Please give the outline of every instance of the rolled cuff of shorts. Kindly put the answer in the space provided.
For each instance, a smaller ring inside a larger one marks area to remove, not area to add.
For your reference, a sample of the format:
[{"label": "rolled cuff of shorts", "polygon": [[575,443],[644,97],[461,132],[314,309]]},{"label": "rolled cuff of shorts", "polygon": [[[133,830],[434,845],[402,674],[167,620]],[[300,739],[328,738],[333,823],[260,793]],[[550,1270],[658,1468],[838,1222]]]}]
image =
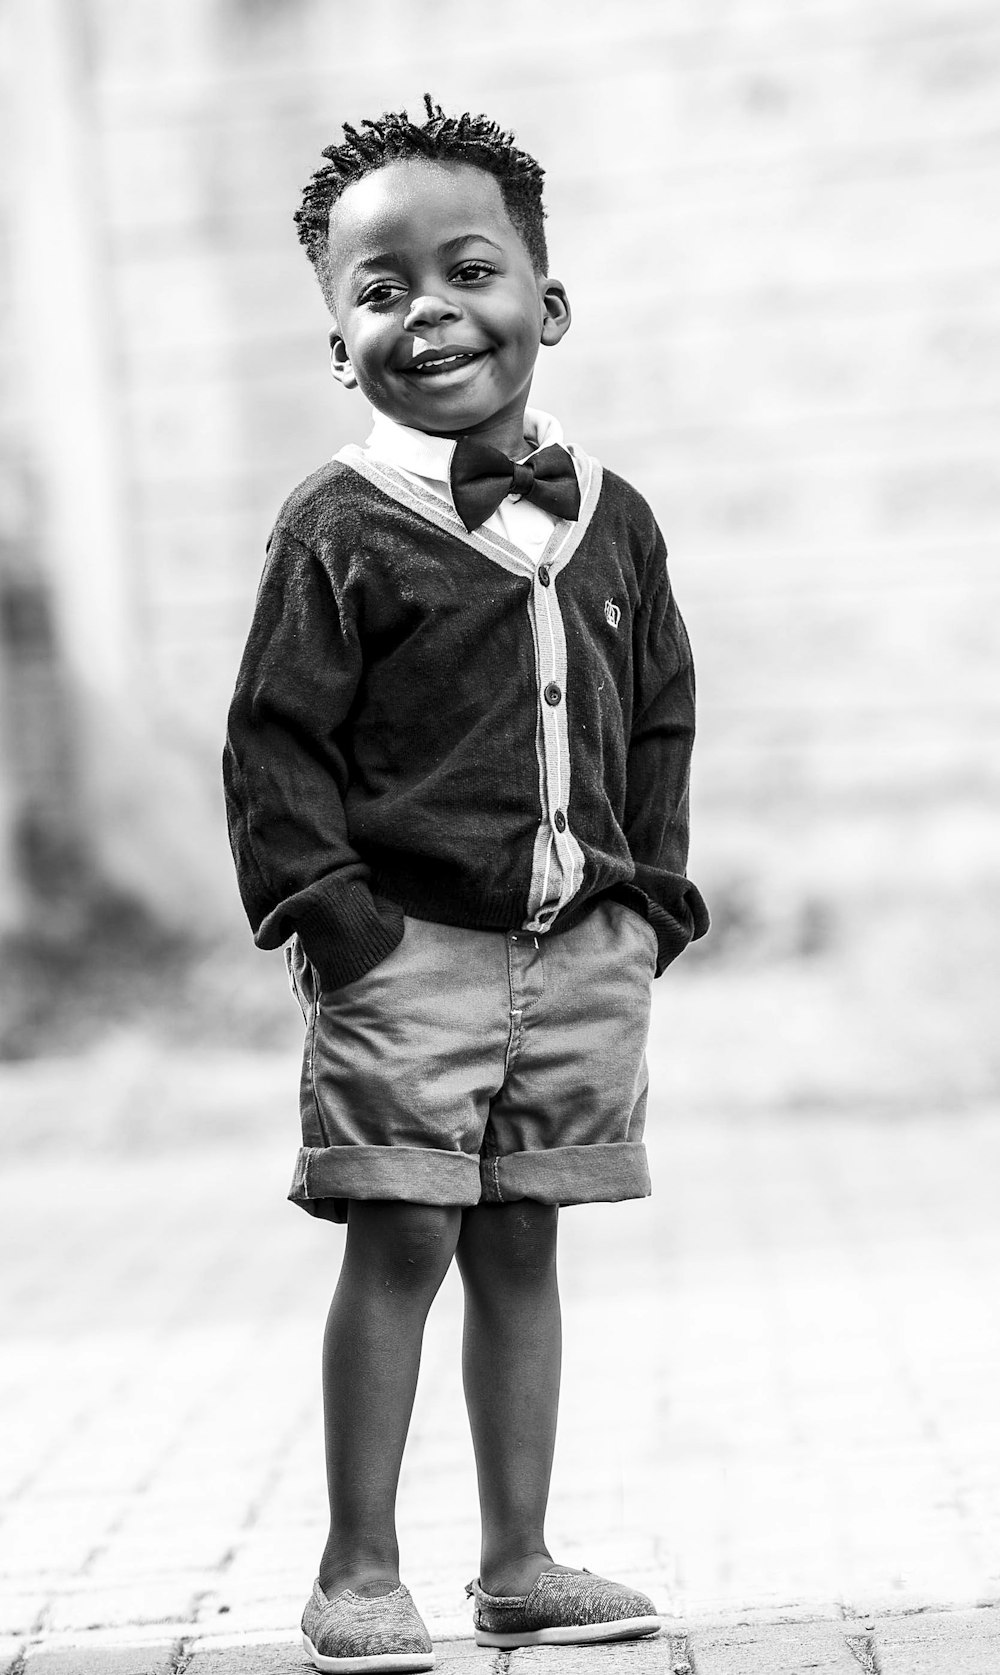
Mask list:
[{"label": "rolled cuff of shorts", "polygon": [[554,1205],[620,1201],[650,1196],[651,1188],[646,1151],[643,1144],[624,1142],[561,1147],[546,1151],[529,1151],[481,1158],[482,1202],[500,1203],[526,1199]]},{"label": "rolled cuff of shorts", "polygon": [[[414,1147],[349,1145],[324,1148],[301,1147],[296,1163],[289,1199],[313,1214],[326,1214],[315,1206],[326,1200],[393,1200],[440,1206],[468,1207],[477,1204],[481,1194],[479,1158],[462,1153]],[[339,1214],[328,1219],[341,1219]]]}]

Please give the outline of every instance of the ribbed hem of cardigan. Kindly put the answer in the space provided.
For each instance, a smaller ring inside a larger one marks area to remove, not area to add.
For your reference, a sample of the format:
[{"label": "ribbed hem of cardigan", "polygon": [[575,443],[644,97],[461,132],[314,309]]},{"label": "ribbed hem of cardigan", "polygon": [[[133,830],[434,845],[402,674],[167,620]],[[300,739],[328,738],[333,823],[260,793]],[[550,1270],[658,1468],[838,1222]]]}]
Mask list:
[{"label": "ribbed hem of cardigan", "polygon": [[[440,924],[478,930],[517,930],[523,927],[527,910],[526,897],[505,891],[494,894],[459,890],[427,873],[417,877],[401,877],[396,873],[381,874],[376,871],[373,876],[373,886],[381,899],[392,902],[407,916]],[[646,918],[649,898],[644,891],[626,882],[615,885],[591,882],[561,909],[546,934],[555,935],[574,928],[605,899],[620,899]]]},{"label": "ribbed hem of cardigan", "polygon": [[310,902],[308,914],[297,923],[298,934],[309,960],[316,970],[322,990],[333,990],[355,981],[386,958],[401,942],[404,932],[404,915],[398,904],[373,894],[366,883],[354,881],[324,895],[316,894]]},{"label": "ribbed hem of cardigan", "polygon": [[527,900],[524,891],[500,890],[493,892],[463,888],[450,877],[430,865],[408,871],[401,865],[383,873],[372,864],[372,888],[408,916],[440,924],[472,929],[506,931],[521,928],[527,914]]}]

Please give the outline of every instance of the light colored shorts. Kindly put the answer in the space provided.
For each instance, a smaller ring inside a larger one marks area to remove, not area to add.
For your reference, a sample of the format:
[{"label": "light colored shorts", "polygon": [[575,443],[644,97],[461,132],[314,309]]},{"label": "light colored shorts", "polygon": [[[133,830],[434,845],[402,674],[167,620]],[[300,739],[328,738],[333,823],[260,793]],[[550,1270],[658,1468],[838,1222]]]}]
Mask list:
[{"label": "light colored shorts", "polygon": [[315,1215],[343,1222],[351,1199],[399,1200],[451,1207],[528,1199],[554,1205],[644,1197],[651,1191],[643,1135],[648,1082],[645,1055],[657,945],[653,929],[629,907],[604,899],[575,928],[552,935],[456,928],[407,917],[402,943],[372,971],[342,988],[320,994],[314,970],[296,937],[285,949],[291,981],[307,1023],[300,1099],[303,1139],[289,1198]]}]

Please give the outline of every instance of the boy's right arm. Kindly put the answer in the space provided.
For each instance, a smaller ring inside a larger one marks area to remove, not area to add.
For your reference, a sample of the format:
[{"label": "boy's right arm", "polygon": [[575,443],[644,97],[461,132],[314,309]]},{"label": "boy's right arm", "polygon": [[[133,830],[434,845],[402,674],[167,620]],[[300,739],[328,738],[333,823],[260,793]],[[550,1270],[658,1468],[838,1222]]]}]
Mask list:
[{"label": "boy's right arm", "polygon": [[296,931],[324,989],[337,988],[363,975],[396,947],[403,935],[403,914],[394,904],[371,895],[368,870],[348,840],[344,803],[349,775],[344,726],[361,678],[362,662],[356,622],[317,556],[279,524],[272,539],[230,711],[223,767],[229,830],[241,894],[258,946],[275,949]]}]

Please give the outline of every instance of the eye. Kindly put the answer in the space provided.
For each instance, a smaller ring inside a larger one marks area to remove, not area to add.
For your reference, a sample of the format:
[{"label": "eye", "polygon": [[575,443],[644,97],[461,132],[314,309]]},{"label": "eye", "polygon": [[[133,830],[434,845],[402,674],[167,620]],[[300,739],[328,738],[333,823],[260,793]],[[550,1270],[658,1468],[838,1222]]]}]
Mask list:
[{"label": "eye", "polygon": [[452,278],[463,283],[475,283],[491,277],[497,272],[496,268],[488,262],[480,259],[469,259],[461,263],[454,271]]},{"label": "eye", "polygon": [[377,309],[391,307],[402,292],[403,288],[399,282],[385,279],[379,279],[366,286],[359,296],[359,304]]}]

